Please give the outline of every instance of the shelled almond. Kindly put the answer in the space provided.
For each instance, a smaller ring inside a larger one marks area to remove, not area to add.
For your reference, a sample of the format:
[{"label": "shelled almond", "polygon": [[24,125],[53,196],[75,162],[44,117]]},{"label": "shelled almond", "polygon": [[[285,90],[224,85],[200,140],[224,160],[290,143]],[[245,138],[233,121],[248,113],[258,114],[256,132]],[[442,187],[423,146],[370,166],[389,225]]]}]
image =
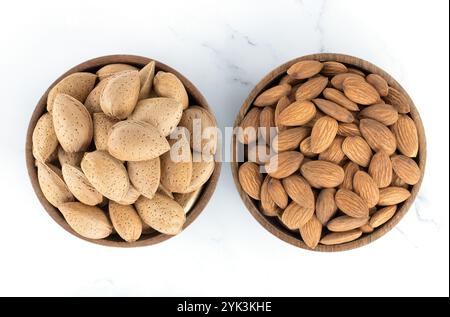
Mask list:
[{"label": "shelled almond", "polygon": [[415,120],[410,113],[411,107],[408,97],[389,83],[382,75],[369,73],[356,67],[335,61],[302,60],[292,65],[279,78],[279,82],[272,81],[271,85],[257,95],[240,124],[247,131],[236,139],[245,144],[249,154],[259,148],[270,149],[269,162],[255,159],[255,155],[246,155],[246,161],[239,167],[239,180],[242,190],[259,206],[262,214],[280,222],[279,228],[289,231],[313,250],[319,245],[332,245],[348,243],[373,232],[389,221],[411,195],[412,186],[420,182],[423,172],[419,166],[419,138]]},{"label": "shelled almond", "polygon": [[[203,128],[217,126],[214,117],[204,108],[194,105],[180,79],[174,74],[157,70],[155,61],[151,61],[141,69],[133,65],[121,64],[109,64],[98,69],[96,73],[80,72],[69,75],[60,81],[50,90],[47,100],[47,111],[38,120],[32,136],[33,147],[32,152],[36,162],[38,182],[47,201],[58,209],[69,225],[77,234],[90,239],[103,239],[113,234],[128,242],[138,241],[143,235],[157,231],[163,234],[174,235],[182,230],[186,220],[186,216],[202,193],[202,189],[213,173],[215,165],[213,154],[216,150],[217,138],[200,142],[202,147],[194,148],[192,138],[190,142],[176,135],[177,126],[192,134],[194,118]],[[181,163],[172,161],[171,150],[178,151],[178,142],[182,142],[189,159]],[[200,152],[200,160],[192,160],[194,151]]]}]

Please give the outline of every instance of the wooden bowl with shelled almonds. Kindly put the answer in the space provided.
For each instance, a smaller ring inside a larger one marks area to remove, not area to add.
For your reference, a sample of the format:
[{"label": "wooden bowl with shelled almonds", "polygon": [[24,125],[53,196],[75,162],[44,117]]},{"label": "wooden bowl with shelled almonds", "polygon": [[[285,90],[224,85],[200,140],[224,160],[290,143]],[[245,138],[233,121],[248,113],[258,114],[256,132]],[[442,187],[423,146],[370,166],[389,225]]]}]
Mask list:
[{"label": "wooden bowl with shelled almonds", "polygon": [[[171,193],[162,184],[164,154],[144,161],[129,162],[124,158],[117,158],[109,147],[112,133],[123,133],[115,139],[114,150],[122,150],[122,155],[148,154],[164,142],[168,148],[165,138],[175,125],[184,126],[190,130],[189,124],[195,116],[209,125],[216,126],[215,118],[206,100],[195,86],[177,71],[162,63],[145,57],[130,55],[110,55],[89,60],[72,68],[56,80],[41,97],[31,117],[26,137],[26,164],[33,188],[38,198],[50,217],[68,232],[84,240],[101,245],[119,247],[134,247],[150,245],[167,240],[190,225],[205,208],[215,189],[219,177],[221,163],[212,161],[202,176],[195,172],[194,163],[184,170],[192,170],[192,177],[189,181],[186,173],[182,180],[192,192],[182,191]],[[69,118],[78,112],[72,134],[63,135],[66,144],[75,143],[87,135],[80,132],[84,127],[83,122],[90,126],[91,131],[82,152],[71,153],[63,149],[59,134],[55,136],[56,125],[53,117],[57,114],[50,112],[47,105],[58,98],[69,103],[71,111],[64,114]],[[123,178],[113,174],[109,167],[120,168],[128,186],[118,204],[105,195],[91,177],[101,174],[110,180],[103,180],[102,189],[112,196],[112,190],[104,186],[108,181],[110,186],[123,183]],[[160,76],[160,91],[156,92],[155,84],[158,72],[170,78],[184,92],[180,98],[170,92],[171,86],[164,92]],[[127,130],[153,132],[147,135],[160,143],[153,143],[153,139],[142,140],[134,137]],[[159,102],[145,102],[152,98],[158,98]],[[140,201],[144,213],[135,205]],[[176,112],[177,118],[167,118]],[[132,71],[133,76],[121,75]],[[187,141],[186,148],[193,153]],[[129,171],[131,162],[135,171]],[[168,217],[171,212],[177,217]],[[113,206],[115,217],[111,217]],[[133,87],[129,82],[133,77]],[[170,114],[165,108],[170,106]],[[39,166],[43,172],[39,176]],[[149,220],[155,227],[145,222]],[[130,150],[130,145],[137,145]],[[160,221],[155,216],[161,216]]]},{"label": "wooden bowl with shelled almonds", "polygon": [[[248,96],[236,118],[235,127],[246,129],[233,136],[232,147],[233,156],[232,171],[236,186],[246,207],[261,225],[275,236],[297,247],[319,251],[343,251],[363,246],[381,237],[396,225],[409,209],[419,190],[424,173],[426,157],[426,143],[424,129],[417,109],[405,90],[387,73],[375,65],[358,58],[342,54],[320,53],[297,58],[278,67],[261,80]],[[269,127],[275,128],[272,135],[268,132]],[[257,126],[260,131],[251,133]]]}]

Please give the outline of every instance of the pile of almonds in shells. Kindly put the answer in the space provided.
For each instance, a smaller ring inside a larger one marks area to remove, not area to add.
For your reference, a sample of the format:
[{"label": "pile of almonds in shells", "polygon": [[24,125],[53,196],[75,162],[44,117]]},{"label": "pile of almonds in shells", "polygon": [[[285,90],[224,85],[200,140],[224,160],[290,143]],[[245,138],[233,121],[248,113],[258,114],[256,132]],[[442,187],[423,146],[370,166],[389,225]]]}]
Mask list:
[{"label": "pile of almonds in shells", "polygon": [[410,100],[400,91],[390,86],[384,78],[377,74],[370,74],[345,64],[333,61],[321,62],[313,60],[303,60],[292,65],[276,84],[259,94],[240,123],[242,130],[236,139],[245,145],[245,162],[239,166],[238,176],[241,187],[257,204],[261,213],[266,216],[278,218],[280,224],[304,241],[308,247],[313,249],[320,245],[335,245],[350,242],[372,232],[392,218],[401,204],[411,196],[411,187],[420,181],[422,173],[418,165],[419,138],[416,125],[410,114]]},{"label": "pile of almonds in shells", "polygon": [[[188,138],[192,132],[194,118],[201,121],[201,127],[216,126],[215,118],[204,108],[190,104],[186,89],[178,77],[170,72],[156,71],[155,62],[151,62],[141,69],[127,64],[109,64],[99,69],[96,73],[82,72],[73,73],[59,81],[48,93],[47,110],[38,120],[32,135],[33,155],[36,161],[38,181],[43,194],[50,204],[58,208],[71,228],[81,236],[91,239],[103,239],[114,233],[127,242],[137,241],[142,235],[158,232],[169,235],[175,235],[181,231],[185,222],[187,213],[201,194],[202,188],[214,171],[214,160],[193,160],[193,151]],[[172,161],[170,151],[176,144],[184,153],[185,160],[181,161]],[[170,136],[174,129],[184,127],[185,135],[174,140]]]}]

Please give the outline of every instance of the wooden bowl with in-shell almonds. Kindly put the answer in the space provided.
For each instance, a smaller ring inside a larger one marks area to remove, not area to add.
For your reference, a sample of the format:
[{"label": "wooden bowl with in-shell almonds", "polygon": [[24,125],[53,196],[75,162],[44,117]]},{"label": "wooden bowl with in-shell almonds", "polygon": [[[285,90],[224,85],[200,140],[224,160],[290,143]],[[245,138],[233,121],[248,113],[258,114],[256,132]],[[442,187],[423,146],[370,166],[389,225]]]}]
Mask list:
[{"label": "wooden bowl with in-shell almonds", "polygon": [[[143,57],[130,55],[111,55],[88,60],[68,70],[50,86],[37,103],[29,123],[26,141],[26,162],[29,176],[36,195],[47,212],[59,225],[72,234],[87,241],[101,245],[119,247],[134,247],[150,245],[167,240],[190,225],[205,208],[215,189],[219,177],[221,164],[214,161],[196,163],[192,158],[193,149],[189,143],[185,144],[189,154],[188,173],[182,175],[166,166],[171,160],[167,154],[170,146],[169,134],[177,127],[185,127],[192,134],[192,113],[201,113],[202,125],[216,126],[215,118],[206,100],[195,86],[179,72],[160,62]],[[180,173],[185,171],[177,166]]]}]

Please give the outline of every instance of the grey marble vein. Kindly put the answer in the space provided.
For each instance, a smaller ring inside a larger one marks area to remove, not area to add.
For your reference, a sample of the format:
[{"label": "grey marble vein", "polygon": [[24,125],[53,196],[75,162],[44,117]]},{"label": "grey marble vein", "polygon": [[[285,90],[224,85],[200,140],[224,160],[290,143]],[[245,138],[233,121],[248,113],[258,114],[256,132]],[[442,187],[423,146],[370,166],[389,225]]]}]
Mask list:
[{"label": "grey marble vein", "polygon": [[326,52],[326,49],[324,37],[325,30],[323,24],[323,17],[327,8],[328,0],[322,0],[322,2],[320,6],[317,18],[317,20],[315,28],[317,30],[319,37],[319,51],[322,53]]},{"label": "grey marble vein", "polygon": [[170,26],[166,27],[168,28],[170,32],[174,35],[174,37],[180,40],[184,40],[184,37],[182,36],[181,35],[174,27]]},{"label": "grey marble vein", "polygon": [[251,40],[249,36],[246,35],[241,33],[241,32],[234,28],[229,24],[226,24],[226,26],[229,30],[231,39],[242,38],[247,44],[251,46],[255,46],[257,45],[255,41]]},{"label": "grey marble vein", "polygon": [[401,234],[407,242],[411,244],[414,248],[418,248],[418,245],[411,240],[408,236],[399,226],[398,224],[396,227],[395,225],[395,230]]},{"label": "grey marble vein", "polygon": [[433,215],[431,211],[431,207],[429,202],[425,195],[419,193],[416,198],[414,205],[415,213],[418,221],[422,223],[425,223],[432,224],[436,227],[439,228],[439,226],[435,219],[434,220]]},{"label": "grey marble vein", "polygon": [[217,65],[219,68],[223,68],[223,64],[227,70],[232,74],[231,80],[236,83],[242,86],[249,86],[254,84],[250,80],[246,79],[246,71],[240,66],[224,55],[220,50],[216,48],[211,44],[207,42],[202,42],[201,46],[211,51],[214,55],[218,61]]}]

